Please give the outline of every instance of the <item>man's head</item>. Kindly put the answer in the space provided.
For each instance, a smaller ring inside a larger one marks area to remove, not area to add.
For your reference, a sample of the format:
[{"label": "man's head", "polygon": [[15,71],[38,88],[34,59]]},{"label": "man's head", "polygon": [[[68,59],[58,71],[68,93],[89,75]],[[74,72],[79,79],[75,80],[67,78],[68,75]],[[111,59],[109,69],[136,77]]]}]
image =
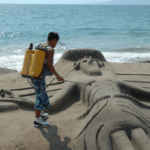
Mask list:
[{"label": "man's head", "polygon": [[59,35],[55,32],[50,32],[48,35],[48,36],[47,40],[49,45],[53,48],[55,48],[56,45],[59,39]]}]

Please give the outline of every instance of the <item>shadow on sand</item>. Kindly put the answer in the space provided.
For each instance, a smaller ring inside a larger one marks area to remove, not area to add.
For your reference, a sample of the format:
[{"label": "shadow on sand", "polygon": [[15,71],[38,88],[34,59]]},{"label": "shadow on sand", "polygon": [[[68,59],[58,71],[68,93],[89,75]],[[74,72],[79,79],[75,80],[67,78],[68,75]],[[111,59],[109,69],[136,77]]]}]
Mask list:
[{"label": "shadow on sand", "polygon": [[47,139],[48,143],[49,141],[49,146],[50,150],[72,150],[72,149],[68,147],[68,145],[71,140],[69,137],[64,137],[64,141],[61,141],[60,137],[57,133],[57,126],[53,125],[49,126],[51,127],[43,128],[39,128],[39,129],[41,132],[44,138]]}]

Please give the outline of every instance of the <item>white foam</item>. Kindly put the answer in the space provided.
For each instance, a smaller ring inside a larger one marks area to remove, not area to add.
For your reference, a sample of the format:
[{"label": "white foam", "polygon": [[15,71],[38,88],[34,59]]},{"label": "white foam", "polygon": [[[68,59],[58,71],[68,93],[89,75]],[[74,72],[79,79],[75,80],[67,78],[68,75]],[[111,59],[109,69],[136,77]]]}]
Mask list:
[{"label": "white foam", "polygon": [[0,67],[3,68],[14,69],[18,71],[21,71],[24,58],[24,55],[12,55],[8,56],[0,57]]},{"label": "white foam", "polygon": [[150,60],[150,53],[138,53],[122,52],[102,52],[102,53],[106,59],[107,61],[121,63],[133,63],[137,62],[142,61]]},{"label": "white foam", "polygon": [[65,47],[58,47],[54,49],[57,51],[64,51],[69,49],[71,48]]},{"label": "white foam", "polygon": [[[22,69],[22,67],[24,59],[24,55],[9,55],[11,56],[6,56],[0,57],[0,67],[3,68],[13,69],[19,71],[23,70]],[[54,64],[59,60],[62,55],[63,54],[55,54],[54,57]]]},{"label": "white foam", "polygon": [[[133,63],[141,61],[145,61],[150,60],[150,53],[139,53],[123,52],[102,52],[102,53],[106,59],[106,60],[110,62],[123,63]],[[0,56],[0,67],[3,68],[14,69],[18,71],[21,71],[22,69],[23,62],[24,58],[24,55],[10,55],[8,56]],[[60,59],[63,54],[64,53],[55,53],[54,58],[54,64]]]},{"label": "white foam", "polygon": [[54,57],[54,64],[60,59],[63,54],[55,54]]}]

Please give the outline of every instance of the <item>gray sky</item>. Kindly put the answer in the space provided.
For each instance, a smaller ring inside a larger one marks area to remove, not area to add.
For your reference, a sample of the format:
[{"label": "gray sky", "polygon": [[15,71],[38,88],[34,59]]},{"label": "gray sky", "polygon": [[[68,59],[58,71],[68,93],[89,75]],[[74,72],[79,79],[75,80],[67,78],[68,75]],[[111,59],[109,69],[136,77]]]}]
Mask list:
[{"label": "gray sky", "polygon": [[0,0],[0,3],[7,4],[11,3],[12,5],[12,3],[15,4],[87,4],[94,3],[103,2],[112,1],[110,0]]},{"label": "gray sky", "polygon": [[110,5],[113,4],[125,4],[123,5],[129,4],[133,5],[137,4],[140,5],[145,4],[149,4],[150,6],[150,0],[0,0],[0,4],[3,4],[1,3],[6,4],[107,4],[105,5],[110,4]]},{"label": "gray sky", "polygon": [[106,4],[110,5],[112,4],[123,5],[150,5],[150,0],[111,0],[113,1],[104,2],[105,6]]}]

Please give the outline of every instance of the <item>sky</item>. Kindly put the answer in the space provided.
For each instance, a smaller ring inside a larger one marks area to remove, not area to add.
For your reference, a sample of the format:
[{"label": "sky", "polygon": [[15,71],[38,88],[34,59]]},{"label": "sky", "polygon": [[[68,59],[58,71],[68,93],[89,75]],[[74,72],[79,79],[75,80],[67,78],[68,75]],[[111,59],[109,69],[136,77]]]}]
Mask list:
[{"label": "sky", "polygon": [[104,4],[108,4],[109,5],[113,4],[122,5],[150,5],[150,0],[114,0],[110,1],[104,2]]},{"label": "sky", "polygon": [[150,0],[0,0],[0,4],[125,4],[123,5],[130,4],[138,4],[140,5],[145,4],[149,4],[150,6]]},{"label": "sky", "polygon": [[88,4],[102,2],[112,1],[110,0],[0,0],[0,3],[7,4],[9,3],[14,4],[14,3],[17,4]]}]

